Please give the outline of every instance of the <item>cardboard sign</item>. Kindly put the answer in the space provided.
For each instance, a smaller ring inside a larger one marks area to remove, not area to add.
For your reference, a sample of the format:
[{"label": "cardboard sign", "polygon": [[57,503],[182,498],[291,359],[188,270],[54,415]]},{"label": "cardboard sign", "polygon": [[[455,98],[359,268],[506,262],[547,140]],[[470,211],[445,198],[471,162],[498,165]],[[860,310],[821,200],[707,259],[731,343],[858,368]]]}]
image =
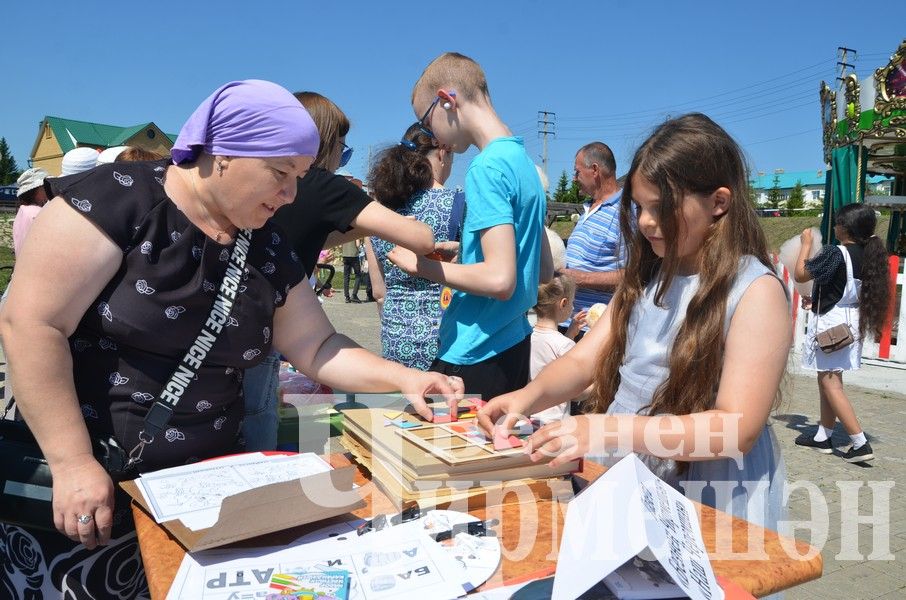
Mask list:
[{"label": "cardboard sign", "polygon": [[559,554],[552,596],[553,600],[577,598],[602,579],[638,555],[654,558],[674,582],[693,600],[722,600],[724,595],[715,578],[703,541],[696,511],[691,501],[653,474],[635,454],[629,454],[569,503]]}]

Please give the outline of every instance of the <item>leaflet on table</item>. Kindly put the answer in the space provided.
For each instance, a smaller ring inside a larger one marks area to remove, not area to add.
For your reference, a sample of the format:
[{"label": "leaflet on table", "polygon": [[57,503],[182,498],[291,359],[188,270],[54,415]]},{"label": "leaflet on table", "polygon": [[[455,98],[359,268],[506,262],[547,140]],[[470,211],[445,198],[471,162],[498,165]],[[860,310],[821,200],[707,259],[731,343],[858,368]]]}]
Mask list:
[{"label": "leaflet on table", "polygon": [[[340,536],[355,535],[356,527],[365,520],[361,519],[354,521],[334,523],[318,529],[302,536],[287,545],[243,549],[227,548],[217,548],[203,551],[192,554],[186,554],[171,585],[171,590],[182,590],[186,579],[194,567],[198,565],[197,559],[201,558],[205,564],[231,561],[243,556],[251,558],[278,552],[297,545],[306,544]],[[243,596],[239,595],[237,600]]]},{"label": "leaflet on table", "polygon": [[190,529],[195,531],[213,526],[217,522],[223,498],[270,484],[288,481],[331,470],[331,466],[319,456],[313,453],[267,456],[261,453],[249,453],[146,473],[135,481],[158,523],[179,519]]},{"label": "leaflet on table", "polygon": [[287,574],[345,570],[350,575],[349,600],[382,600],[392,598],[455,598],[464,594],[464,570],[446,551],[419,527],[398,526],[360,536],[355,534],[339,535],[305,544],[294,543],[287,547],[264,549],[237,549],[187,554],[167,597],[171,600],[183,599],[200,600],[233,600],[262,598],[267,596],[270,581],[274,574]]},{"label": "leaflet on table", "polygon": [[[693,600],[722,600],[724,593],[716,582],[703,542],[695,508],[688,499],[653,474],[633,453],[620,461],[569,503],[559,551],[552,596],[553,600],[577,598],[599,581],[641,553],[643,558],[654,558],[665,573]],[[651,592],[660,587],[651,581]],[[635,581],[636,586],[642,586],[643,578]],[[650,549],[651,557],[644,552],[646,548]],[[610,587],[619,596],[619,591]]]}]

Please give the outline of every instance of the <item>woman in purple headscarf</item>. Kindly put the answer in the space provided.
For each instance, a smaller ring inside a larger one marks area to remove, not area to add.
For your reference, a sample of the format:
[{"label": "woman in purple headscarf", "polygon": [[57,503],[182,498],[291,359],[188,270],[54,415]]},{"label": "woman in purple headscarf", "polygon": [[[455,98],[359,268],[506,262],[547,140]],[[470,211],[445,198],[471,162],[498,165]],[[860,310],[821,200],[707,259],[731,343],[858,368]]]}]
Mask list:
[{"label": "woman in purple headscarf", "polygon": [[462,385],[439,374],[413,371],[374,356],[334,331],[308,285],[300,285],[304,271],[280,230],[267,222],[276,210],[294,199],[297,179],[306,173],[320,146],[316,127],[298,100],[277,84],[252,80],[225,84],[201,104],[184,126],[172,150],[172,160],[104,165],[86,172],[49,181],[50,201],[35,223],[21,253],[0,326],[22,416],[40,444],[53,475],[53,521],[58,532],[27,529],[0,523],[0,597],[135,598],[148,595],[128,502],[116,493],[110,476],[92,455],[91,439],[110,437],[123,449],[141,448],[141,458],[132,475],[234,452],[244,410],[240,399],[242,371],[258,363],[273,347],[310,376],[331,385],[368,392],[404,391],[420,413],[430,416],[424,394],[460,394]]}]

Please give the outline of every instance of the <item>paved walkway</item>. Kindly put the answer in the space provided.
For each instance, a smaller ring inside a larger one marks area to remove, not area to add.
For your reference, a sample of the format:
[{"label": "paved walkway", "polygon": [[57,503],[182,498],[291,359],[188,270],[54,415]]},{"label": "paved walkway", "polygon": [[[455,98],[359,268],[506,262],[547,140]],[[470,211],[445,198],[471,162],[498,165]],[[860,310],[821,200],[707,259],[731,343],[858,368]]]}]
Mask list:
[{"label": "paved walkway", "polygon": [[[862,387],[847,386],[847,391],[874,449],[876,460],[863,464],[847,464],[836,455],[829,456],[795,446],[793,440],[803,431],[814,431],[817,411],[817,384],[814,376],[792,366],[784,387],[784,399],[774,418],[775,430],[786,462],[789,482],[796,484],[789,501],[789,518],[791,522],[815,520],[826,532],[826,544],[822,532],[799,528],[793,534],[822,548],[824,575],[818,580],[789,590],[784,597],[794,600],[866,600],[870,599],[899,600],[906,598],[906,466],[906,436],[903,431],[906,424],[906,370],[874,365],[866,365],[859,373],[844,377],[844,381],[857,380]],[[375,304],[346,304],[341,296],[325,300],[325,310],[337,329],[372,351],[380,352],[379,322]],[[856,524],[852,516],[882,516],[883,525]],[[839,425],[832,440],[839,449],[848,447],[848,437]],[[811,503],[806,487],[821,491]],[[879,509],[873,508],[873,502],[890,500]],[[858,509],[854,510],[850,499],[858,497]],[[860,485],[856,495],[850,490]]]}]

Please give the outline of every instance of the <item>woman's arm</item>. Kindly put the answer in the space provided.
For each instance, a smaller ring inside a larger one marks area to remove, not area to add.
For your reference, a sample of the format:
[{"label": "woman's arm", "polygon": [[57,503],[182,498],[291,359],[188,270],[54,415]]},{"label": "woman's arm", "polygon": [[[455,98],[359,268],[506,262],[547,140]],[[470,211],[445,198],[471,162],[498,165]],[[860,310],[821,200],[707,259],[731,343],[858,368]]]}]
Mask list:
[{"label": "woman's arm", "polygon": [[365,238],[365,252],[368,265],[368,274],[370,278],[372,286],[372,295],[378,303],[382,303],[386,293],[386,288],[384,274],[382,266],[376,257],[370,238]]},{"label": "woman's arm", "polygon": [[[120,248],[88,220],[67,205],[64,199],[56,198],[45,206],[36,220],[17,260],[16,271],[0,321],[0,328],[16,391],[17,404],[46,457],[53,476],[53,502],[56,526],[76,541],[80,539],[75,514],[92,514],[99,530],[101,543],[106,543],[112,518],[112,482],[93,456],[91,445],[74,386],[71,356],[68,339],[91,304],[116,272],[123,260]],[[95,546],[94,526],[90,534],[80,540],[90,547]]]},{"label": "woman's arm", "polygon": [[383,359],[360,347],[347,337],[336,332],[308,285],[297,285],[290,291],[285,304],[276,311],[274,319],[274,347],[298,369],[316,381],[348,391],[371,393],[402,392],[420,415],[430,420],[432,413],[425,403],[425,395],[444,395],[452,407],[463,394],[462,381],[434,372],[423,372]]},{"label": "woman's arm", "polygon": [[775,277],[765,276],[753,282],[741,299],[731,322],[726,342],[720,382],[714,409],[697,414],[678,416],[592,415],[565,419],[560,423],[544,427],[529,439],[533,458],[537,460],[546,455],[559,454],[552,464],[557,465],[590,453],[603,454],[614,448],[684,461],[707,460],[724,457],[740,458],[753,447],[765,426],[787,362],[792,339],[792,326],[785,294]]},{"label": "woman's arm", "polygon": [[334,231],[329,235],[325,247],[331,247],[353,240],[373,235],[397,245],[407,248],[419,255],[425,255],[434,251],[434,237],[431,228],[426,224],[409,217],[402,216],[375,201],[371,201],[351,222],[352,229],[344,233]]}]

